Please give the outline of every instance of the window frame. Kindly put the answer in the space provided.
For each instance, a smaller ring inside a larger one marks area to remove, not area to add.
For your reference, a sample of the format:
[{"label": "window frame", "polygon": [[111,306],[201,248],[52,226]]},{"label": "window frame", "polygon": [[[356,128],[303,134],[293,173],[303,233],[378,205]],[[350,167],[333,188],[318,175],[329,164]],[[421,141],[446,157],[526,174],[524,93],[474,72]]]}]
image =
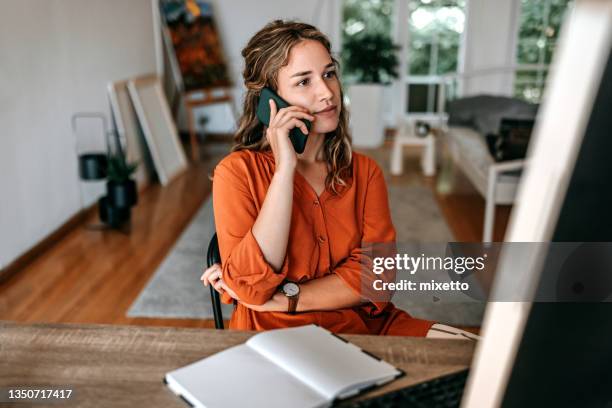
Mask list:
[{"label": "window frame", "polygon": [[[522,63],[518,61],[518,49],[520,42],[521,16],[522,18],[523,6],[522,1],[518,0],[519,6],[516,31],[514,38],[513,52],[514,52],[513,60],[515,64],[515,69],[512,78],[512,92],[514,97],[517,92],[517,85],[532,84],[540,91],[539,100],[535,102],[540,104],[546,82],[546,80],[551,70],[551,64],[546,62],[546,49],[552,39],[544,38],[545,42],[544,46],[538,49],[538,59],[537,63]],[[544,18],[543,23],[543,27],[549,27],[551,8],[551,0],[540,0],[545,2],[545,10],[543,14]],[[536,77],[535,81],[521,80],[517,79],[518,72],[536,72]],[[573,7],[573,0],[569,0],[564,12],[567,13],[568,7]],[[557,46],[559,38],[559,32],[554,40],[554,46]]]},{"label": "window frame", "polygon": [[[394,0],[395,5],[394,12],[395,40],[400,46],[400,78],[398,78],[397,85],[400,89],[397,93],[398,95],[397,106],[399,106],[399,115],[406,117],[406,118],[432,120],[439,119],[439,111],[443,106],[445,98],[438,98],[436,107],[436,86],[441,85],[449,74],[435,75],[411,75],[408,71],[409,66],[408,61],[410,54],[410,35],[409,24],[402,24],[407,22],[410,14],[408,4],[411,0]],[[426,112],[408,112],[408,108],[409,88],[411,84],[430,84],[428,91],[428,108]],[[466,47],[466,28],[460,33],[457,61],[457,68],[455,74],[459,74],[464,71]],[[465,0],[465,5],[464,12],[465,20],[464,27],[469,24],[469,6],[470,0]],[[457,84],[459,93],[462,87],[462,81]]]}]

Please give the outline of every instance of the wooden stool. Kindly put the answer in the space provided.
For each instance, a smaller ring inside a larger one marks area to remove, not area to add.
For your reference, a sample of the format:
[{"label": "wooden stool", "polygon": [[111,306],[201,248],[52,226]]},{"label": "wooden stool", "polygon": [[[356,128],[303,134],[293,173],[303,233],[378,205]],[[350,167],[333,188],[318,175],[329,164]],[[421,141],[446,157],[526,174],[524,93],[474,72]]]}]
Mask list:
[{"label": "wooden stool", "polygon": [[[188,121],[191,149],[192,160],[195,161],[199,159],[199,144],[197,139],[194,109],[198,107],[222,103],[226,103],[229,104],[235,121],[237,120],[238,116],[237,112],[231,92],[231,88],[212,88],[208,89],[190,90],[183,95]],[[220,91],[220,94],[215,94]]]}]

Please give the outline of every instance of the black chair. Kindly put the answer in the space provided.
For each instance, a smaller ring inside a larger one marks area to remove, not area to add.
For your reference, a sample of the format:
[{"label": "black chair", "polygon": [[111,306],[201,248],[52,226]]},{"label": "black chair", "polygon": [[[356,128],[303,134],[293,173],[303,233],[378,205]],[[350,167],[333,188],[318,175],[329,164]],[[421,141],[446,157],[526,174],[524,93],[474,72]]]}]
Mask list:
[{"label": "black chair", "polygon": [[[212,285],[209,286],[210,290],[211,298],[215,323],[215,328],[218,329],[223,330],[224,326],[219,293],[216,291]],[[216,263],[221,264],[221,258],[219,250],[218,243],[217,234],[215,233],[212,238],[209,244],[207,252],[207,267],[209,267]]]}]

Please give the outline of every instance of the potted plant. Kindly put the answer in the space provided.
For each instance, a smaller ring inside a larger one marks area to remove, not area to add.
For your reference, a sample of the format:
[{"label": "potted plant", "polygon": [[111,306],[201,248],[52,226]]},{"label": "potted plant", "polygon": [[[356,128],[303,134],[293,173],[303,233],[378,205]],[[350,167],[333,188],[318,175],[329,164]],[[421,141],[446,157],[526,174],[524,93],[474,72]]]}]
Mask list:
[{"label": "potted plant", "polygon": [[131,218],[131,207],[137,203],[137,186],[135,181],[131,177],[137,167],[137,163],[127,163],[122,145],[119,139],[119,134],[115,131],[107,133],[107,156],[106,161],[107,195],[98,200],[100,220],[113,228],[118,228]]},{"label": "potted plant", "polygon": [[131,218],[131,207],[126,207],[122,208],[113,206],[109,203],[108,196],[102,196],[98,201],[99,216],[101,221],[106,224],[113,228],[119,228],[127,221]]},{"label": "potted plant", "polygon": [[129,208],[133,206],[137,203],[137,188],[136,183],[131,177],[137,167],[137,163],[127,163],[121,153],[109,156],[107,163],[107,191],[108,203],[113,206],[119,208]]},{"label": "potted plant", "polygon": [[349,37],[343,44],[343,57],[345,78],[352,83],[348,88],[348,96],[350,105],[353,145],[360,147],[378,147],[384,142],[383,106],[384,100],[383,93],[385,87],[398,77],[397,69],[398,63],[396,52],[400,47],[394,45],[389,37],[380,33],[365,33]]}]

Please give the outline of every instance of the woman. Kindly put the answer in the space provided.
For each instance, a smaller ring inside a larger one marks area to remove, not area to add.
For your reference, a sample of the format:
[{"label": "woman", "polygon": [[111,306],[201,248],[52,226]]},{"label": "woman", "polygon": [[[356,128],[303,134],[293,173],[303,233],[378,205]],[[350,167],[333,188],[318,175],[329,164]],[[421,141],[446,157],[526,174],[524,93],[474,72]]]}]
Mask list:
[{"label": "woman", "polygon": [[[348,117],[337,72],[338,62],[331,56],[329,40],[313,26],[297,22],[274,21],[254,35],[242,52],[245,59],[244,80],[247,89],[242,116],[232,152],[214,169],[213,198],[215,221],[222,262],[207,269],[202,276],[205,285],[212,284],[227,304],[235,300],[237,305],[230,322],[230,329],[262,330],[316,323],[334,332],[372,334],[425,336],[434,322],[415,319],[387,302],[388,297],[365,290],[373,276],[370,267],[372,256],[362,246],[362,242],[382,245],[384,253],[392,253],[395,247],[395,232],[390,216],[386,186],[380,169],[371,158],[352,152],[348,126]],[[266,129],[255,116],[260,91],[268,86],[292,106],[279,110],[270,99],[270,124]],[[289,131],[297,126],[309,135],[303,154],[296,153],[288,137]],[[302,120],[312,121],[310,133]]]}]

